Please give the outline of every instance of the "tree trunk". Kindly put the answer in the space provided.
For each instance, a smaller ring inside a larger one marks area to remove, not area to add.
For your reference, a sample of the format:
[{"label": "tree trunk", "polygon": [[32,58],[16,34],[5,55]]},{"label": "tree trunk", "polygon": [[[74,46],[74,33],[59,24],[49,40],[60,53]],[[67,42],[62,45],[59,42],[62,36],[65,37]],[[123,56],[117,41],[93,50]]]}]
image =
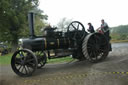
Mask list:
[{"label": "tree trunk", "polygon": [[18,44],[18,39],[15,35],[15,37],[11,44],[12,46],[11,52],[15,52],[17,50]]}]

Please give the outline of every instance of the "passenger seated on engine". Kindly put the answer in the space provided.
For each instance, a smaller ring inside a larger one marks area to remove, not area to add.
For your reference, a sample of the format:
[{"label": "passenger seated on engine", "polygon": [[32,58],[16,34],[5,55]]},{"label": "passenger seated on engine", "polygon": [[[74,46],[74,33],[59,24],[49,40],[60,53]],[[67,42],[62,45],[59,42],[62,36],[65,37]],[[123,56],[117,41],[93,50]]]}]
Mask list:
[{"label": "passenger seated on engine", "polygon": [[94,29],[93,25],[90,23],[88,23],[89,28],[88,29],[88,30],[90,33],[94,33],[95,32]]}]

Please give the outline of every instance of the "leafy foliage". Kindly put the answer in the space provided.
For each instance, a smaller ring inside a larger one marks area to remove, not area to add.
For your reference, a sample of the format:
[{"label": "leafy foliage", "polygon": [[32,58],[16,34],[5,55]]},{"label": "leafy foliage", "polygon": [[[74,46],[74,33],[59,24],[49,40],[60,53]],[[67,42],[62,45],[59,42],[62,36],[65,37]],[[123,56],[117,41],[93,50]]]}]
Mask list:
[{"label": "leafy foliage", "polygon": [[1,21],[0,26],[0,41],[7,41],[11,43],[15,47],[17,44],[19,38],[21,37],[25,37],[29,35],[28,22],[28,18],[27,16],[30,11],[36,12],[37,17],[36,18],[35,22],[36,22],[40,23],[34,27],[37,27],[38,29],[45,25],[43,20],[46,19],[47,19],[47,15],[43,15],[42,13],[44,12],[42,10],[38,9],[38,0],[1,0],[0,5],[0,23]]}]

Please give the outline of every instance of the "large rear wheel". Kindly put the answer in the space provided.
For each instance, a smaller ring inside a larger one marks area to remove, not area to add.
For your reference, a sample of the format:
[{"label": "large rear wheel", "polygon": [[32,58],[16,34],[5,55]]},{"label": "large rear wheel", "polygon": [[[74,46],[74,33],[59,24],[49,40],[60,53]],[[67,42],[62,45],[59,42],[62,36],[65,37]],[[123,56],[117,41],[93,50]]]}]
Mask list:
[{"label": "large rear wheel", "polygon": [[87,59],[91,62],[98,62],[103,60],[108,56],[109,50],[109,44],[107,40],[103,34],[98,33],[95,33],[87,35],[83,41],[82,48],[83,53],[86,58]]}]

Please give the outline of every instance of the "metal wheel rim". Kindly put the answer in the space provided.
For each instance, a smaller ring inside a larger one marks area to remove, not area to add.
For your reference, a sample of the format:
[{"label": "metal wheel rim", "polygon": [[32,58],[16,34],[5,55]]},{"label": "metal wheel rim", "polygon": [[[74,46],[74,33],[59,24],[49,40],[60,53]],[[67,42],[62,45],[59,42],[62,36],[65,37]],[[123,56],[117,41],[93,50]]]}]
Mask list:
[{"label": "metal wheel rim", "polygon": [[[81,40],[83,39],[85,35],[84,36],[85,32],[85,28],[83,24],[78,21],[72,21],[74,22],[70,23],[67,29],[68,36],[70,32],[73,31],[75,32],[73,37],[70,38],[74,39]],[[82,34],[78,34],[79,31],[83,31],[80,33]],[[80,26],[82,29],[80,30]],[[73,29],[73,30],[70,29],[74,28]],[[77,38],[78,37],[80,38]]]},{"label": "metal wheel rim", "polygon": [[108,42],[105,37],[105,36],[99,33],[95,33],[88,35],[87,38],[84,39],[84,42],[86,42],[86,45],[82,45],[84,46],[82,47],[84,52],[83,52],[85,56],[89,61],[94,62],[98,62],[105,59],[107,56],[109,52],[109,47]]},{"label": "metal wheel rim", "polygon": [[46,53],[41,51],[37,51],[36,53],[35,51],[35,54],[38,60],[38,63],[37,68],[40,69],[41,68],[46,64],[47,60]]},{"label": "metal wheel rim", "polygon": [[21,49],[23,50],[19,50],[14,53],[11,60],[11,66],[13,70],[17,75],[25,77],[33,75],[31,74],[34,73],[37,68],[37,62],[38,64],[36,56],[33,54],[33,52],[27,49]]}]

